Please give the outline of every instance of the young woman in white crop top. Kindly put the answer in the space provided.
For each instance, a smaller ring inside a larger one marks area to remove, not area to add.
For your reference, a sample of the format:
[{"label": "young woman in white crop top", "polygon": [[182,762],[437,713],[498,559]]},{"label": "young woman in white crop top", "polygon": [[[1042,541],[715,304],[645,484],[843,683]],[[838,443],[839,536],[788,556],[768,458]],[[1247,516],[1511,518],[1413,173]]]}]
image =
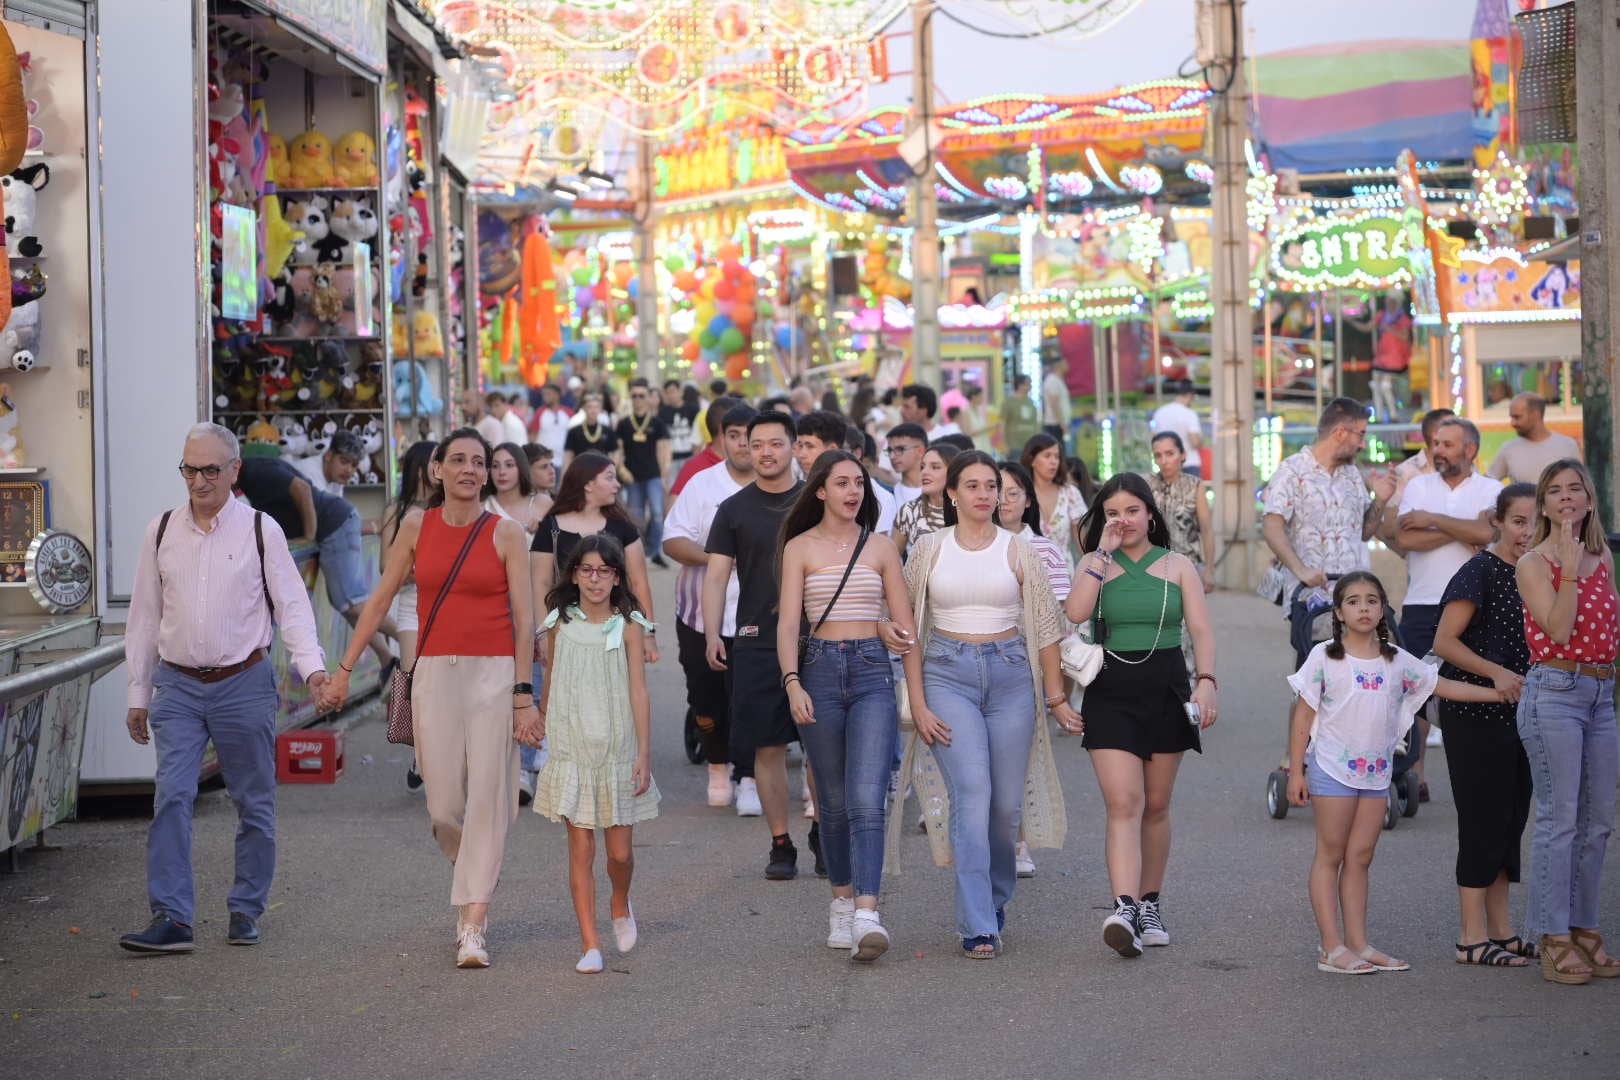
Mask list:
[{"label": "young woman in white crop top", "polygon": [[[916,639],[897,548],[888,537],[873,533],[879,508],[864,466],[849,453],[834,449],[818,457],[796,502],[783,522],[777,652],[792,715],[811,767],[819,816],[819,833],[832,891],[827,946],[850,951],[853,960],[873,961],[888,949],[889,937],[877,914],[877,898],[883,866],[885,809],[897,717],[890,652],[907,653]],[[800,644],[804,626],[809,638]]]},{"label": "young woman in white crop top", "polygon": [[[1028,841],[1035,846],[1062,846],[1063,808],[1045,728],[1036,721],[1048,705],[1067,730],[1080,730],[1080,719],[1067,704],[1059,664],[1059,642],[1064,630],[1046,573],[1027,542],[995,525],[1001,478],[993,458],[981,451],[968,451],[953,460],[946,481],[948,527],[922,538],[908,561],[905,576],[918,622],[923,652],[906,655],[906,684],[910,709],[924,757],[936,762],[951,809],[947,814],[925,780],[917,784],[932,833],[941,832],[947,819],[955,867],[957,928],[965,955],[976,958],[995,957],[1016,879],[1015,849],[1022,819]],[[907,764],[920,748],[907,748]]]}]

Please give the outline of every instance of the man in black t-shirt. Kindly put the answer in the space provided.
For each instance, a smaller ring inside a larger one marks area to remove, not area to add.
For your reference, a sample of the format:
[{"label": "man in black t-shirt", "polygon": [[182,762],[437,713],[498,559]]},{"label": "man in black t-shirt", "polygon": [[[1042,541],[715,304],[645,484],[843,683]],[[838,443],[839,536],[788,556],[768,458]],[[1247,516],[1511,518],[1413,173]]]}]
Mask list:
[{"label": "man in black t-shirt", "polygon": [[589,451],[600,453],[622,464],[619,442],[612,428],[602,420],[602,397],[598,394],[592,393],[585,396],[582,403],[582,423],[570,428],[566,436],[563,466],[564,472],[576,455]]},{"label": "man in black t-shirt", "polygon": [[650,562],[662,568],[669,567],[661,553],[662,529],[665,510],[665,477],[669,470],[672,448],[669,429],[656,413],[657,398],[647,379],[638,377],[629,382],[632,413],[620,421],[616,432],[622,448],[622,466],[630,474],[623,490],[626,506],[643,531]]},{"label": "man in black t-shirt", "polygon": [[[290,549],[313,543],[319,548],[319,564],[327,595],[333,607],[354,626],[370,591],[361,544],[362,529],[358,511],[345,500],[314,488],[291,464],[278,457],[244,457],[236,485],[251,505],[276,521],[288,539]],[[369,645],[384,668],[395,659],[386,640],[398,633],[392,621],[385,617],[380,632]]]},{"label": "man in black t-shirt", "polygon": [[702,409],[694,387],[688,402],[686,392],[679,380],[669,379],[664,383],[662,403],[658,411],[659,417],[669,429],[671,435],[672,461],[677,470],[695,451],[697,440],[697,421]]},{"label": "man in black t-shirt", "polygon": [[[708,662],[713,669],[729,671],[732,745],[755,752],[755,781],[773,841],[765,876],[774,881],[796,877],[796,849],[788,833],[788,785],[785,748],[799,737],[789,709],[776,652],[779,589],[776,571],[778,531],[803,486],[792,475],[795,424],[790,415],[768,411],[755,417],[747,427],[756,480],[719,505],[706,544],[709,560],[704,579],[703,610]],[[727,583],[734,567],[739,581],[735,636],[729,657],[721,639]]]}]

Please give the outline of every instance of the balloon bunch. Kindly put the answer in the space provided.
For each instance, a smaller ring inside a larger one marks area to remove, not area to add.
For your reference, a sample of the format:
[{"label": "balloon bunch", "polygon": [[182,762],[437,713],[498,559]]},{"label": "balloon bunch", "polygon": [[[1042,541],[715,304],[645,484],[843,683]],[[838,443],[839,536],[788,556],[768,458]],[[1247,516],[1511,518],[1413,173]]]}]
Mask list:
[{"label": "balloon bunch", "polygon": [[725,376],[734,382],[746,378],[750,371],[750,344],[756,319],[771,315],[771,304],[758,296],[758,284],[753,273],[741,262],[742,248],[734,242],[726,242],[717,247],[718,262],[692,269],[681,256],[673,255],[665,260],[666,269],[672,270],[674,285],[692,306],[695,316],[689,340],[683,346],[682,355],[693,364],[693,377],[706,380],[723,358]]},{"label": "balloon bunch", "polygon": [[911,282],[892,272],[889,267],[888,241],[880,236],[867,240],[860,282],[873,294],[874,300],[881,303],[882,299],[891,296],[903,302],[909,302],[911,295]]}]

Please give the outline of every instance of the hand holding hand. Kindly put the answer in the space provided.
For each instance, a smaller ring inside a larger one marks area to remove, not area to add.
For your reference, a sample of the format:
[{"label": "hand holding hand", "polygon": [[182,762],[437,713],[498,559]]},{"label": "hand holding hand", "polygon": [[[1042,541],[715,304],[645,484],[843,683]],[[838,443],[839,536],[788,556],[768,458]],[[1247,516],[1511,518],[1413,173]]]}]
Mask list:
[{"label": "hand holding hand", "polygon": [[814,708],[812,700],[798,680],[789,681],[787,693],[791,714],[796,724],[815,724]]},{"label": "hand holding hand", "polygon": [[901,656],[906,655],[914,645],[914,641],[909,631],[890,620],[879,623],[879,635],[885,647],[890,653]]},{"label": "hand holding hand", "polygon": [[532,703],[527,705],[514,707],[513,716],[514,739],[522,744],[537,748],[543,737],[543,728],[537,707]]},{"label": "hand holding hand", "polygon": [[146,746],[150,741],[150,734],[148,720],[149,714],[147,708],[130,708],[127,714],[126,723],[130,736],[135,743]]},{"label": "hand holding hand", "polygon": [[1052,707],[1051,711],[1061,727],[1069,734],[1084,734],[1084,719],[1076,712],[1068,702],[1064,701]]},{"label": "hand holding hand", "polygon": [[[339,667],[335,673],[321,673],[317,676],[312,676],[310,682],[311,688],[315,690],[320,707],[325,711],[330,712],[341,708],[347,699],[349,687],[349,674]],[[318,676],[322,680],[318,686],[315,681]]]},{"label": "hand holding hand", "polygon": [[1493,686],[1501,695],[1504,702],[1516,704],[1519,700],[1525,683],[1524,677],[1505,668],[1499,666],[1493,676]]}]

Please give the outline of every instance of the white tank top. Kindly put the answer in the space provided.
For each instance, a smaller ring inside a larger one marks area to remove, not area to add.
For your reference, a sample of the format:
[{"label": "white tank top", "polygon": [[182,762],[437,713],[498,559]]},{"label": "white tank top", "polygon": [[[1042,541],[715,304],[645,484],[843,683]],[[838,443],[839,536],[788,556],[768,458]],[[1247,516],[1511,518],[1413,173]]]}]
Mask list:
[{"label": "white tank top", "polygon": [[934,627],[948,633],[965,634],[994,634],[1018,627],[1022,617],[1022,592],[1017,577],[1009,565],[1008,548],[1013,534],[999,528],[989,547],[979,551],[967,551],[957,542],[955,530],[951,529],[943,540],[929,583],[929,601]]}]

